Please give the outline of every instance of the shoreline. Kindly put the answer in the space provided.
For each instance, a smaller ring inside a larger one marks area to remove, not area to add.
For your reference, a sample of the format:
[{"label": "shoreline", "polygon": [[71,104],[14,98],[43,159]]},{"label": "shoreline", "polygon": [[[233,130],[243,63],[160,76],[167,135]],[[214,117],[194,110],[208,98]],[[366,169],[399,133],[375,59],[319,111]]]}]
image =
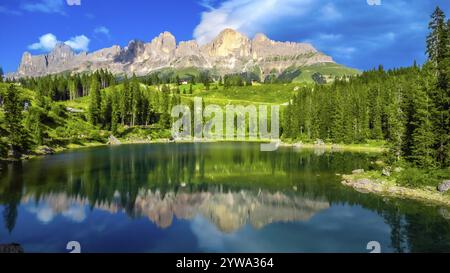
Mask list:
[{"label": "shoreline", "polygon": [[358,152],[367,152],[382,153],[387,149],[381,145],[375,146],[369,146],[365,144],[327,144],[321,145],[310,143],[293,143],[281,142],[279,147],[293,147],[301,149],[303,148],[308,149],[323,149],[329,151],[333,151],[340,152],[338,151],[346,152],[344,151],[351,152],[351,151]]},{"label": "shoreline", "polygon": [[[111,144],[99,142],[84,142],[80,144],[71,143],[64,147],[61,146],[57,147],[39,146],[33,153],[22,155],[22,157],[17,159],[9,158],[0,158],[0,162],[7,162],[5,163],[15,162],[23,160],[28,160],[44,156],[56,154],[69,151],[73,151],[81,149],[105,146],[115,146],[135,144],[157,144],[180,143],[227,143],[239,142],[252,143],[269,143],[271,140],[262,140],[258,139],[254,140],[249,139],[241,140],[194,140],[190,139],[180,140],[172,140],[165,138],[151,140],[147,139],[133,139],[129,140],[123,139],[119,139],[120,143],[118,144]],[[324,144],[322,145],[310,143],[296,143],[279,141],[278,147],[290,147],[299,149],[316,150],[324,150],[334,152],[367,152],[380,153],[387,149],[381,145],[369,146],[366,144]],[[49,152],[45,152],[39,151],[39,149],[44,150],[49,150]]]},{"label": "shoreline", "polygon": [[441,193],[436,190],[436,188],[428,186],[423,188],[411,188],[400,186],[394,181],[390,181],[387,179],[373,178],[370,174],[362,173],[363,174],[342,175],[342,179],[341,183],[345,186],[350,187],[359,192],[364,194],[371,193],[383,196],[414,200],[430,204],[443,205],[450,207],[450,195],[447,193]]}]

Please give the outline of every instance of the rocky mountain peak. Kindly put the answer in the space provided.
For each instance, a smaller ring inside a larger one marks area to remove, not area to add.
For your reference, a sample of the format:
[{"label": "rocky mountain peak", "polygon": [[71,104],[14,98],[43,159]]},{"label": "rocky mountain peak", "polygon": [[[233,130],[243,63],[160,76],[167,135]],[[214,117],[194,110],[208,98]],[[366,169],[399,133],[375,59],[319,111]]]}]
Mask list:
[{"label": "rocky mountain peak", "polygon": [[251,45],[250,40],[246,36],[235,30],[227,28],[222,31],[211,43],[206,45],[206,49],[210,56],[215,57],[226,57],[231,55],[239,57],[246,57],[250,55]]},{"label": "rocky mountain peak", "polygon": [[169,32],[165,31],[166,32],[161,33],[158,37],[154,38],[151,43],[153,49],[159,50],[163,52],[164,53],[169,54],[175,50],[176,48],[176,39],[174,35]]},{"label": "rocky mountain peak", "polygon": [[77,55],[67,44],[59,43],[50,53],[41,55],[32,55],[28,52],[24,52],[18,71],[9,77],[33,77],[69,71],[79,72],[94,71],[101,68],[110,70],[112,73],[145,75],[161,68],[187,68],[194,67],[202,69],[208,69],[213,68],[218,72],[222,74],[246,72],[250,68],[258,67],[263,76],[274,70],[280,71],[293,66],[305,66],[313,64],[334,62],[332,58],[318,51],[311,44],[291,42],[278,42],[270,39],[262,33],[256,34],[252,40],[238,31],[229,28],[223,30],[217,37],[201,47],[195,40],[182,42],[177,45],[176,38],[169,32],[163,32],[148,43],[137,40],[131,40],[126,47],[114,46],[89,53],[84,52]]},{"label": "rocky mountain peak", "polygon": [[254,37],[253,42],[263,42],[270,41],[270,40],[265,34],[261,33],[257,33]]},{"label": "rocky mountain peak", "polygon": [[52,51],[53,54],[62,54],[73,53],[73,52],[72,48],[68,45],[64,43],[57,43],[55,47]]}]

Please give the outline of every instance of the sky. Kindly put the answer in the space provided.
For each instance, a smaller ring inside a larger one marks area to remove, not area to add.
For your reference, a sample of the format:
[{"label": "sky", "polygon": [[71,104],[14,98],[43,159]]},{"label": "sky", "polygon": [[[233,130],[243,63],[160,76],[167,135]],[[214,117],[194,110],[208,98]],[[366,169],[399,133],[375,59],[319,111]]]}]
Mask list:
[{"label": "sky", "polygon": [[59,42],[64,42],[77,51],[93,51],[114,45],[126,46],[130,40],[137,39],[148,42],[163,31],[170,31],[180,41],[195,39],[201,44],[209,42],[224,28],[233,28],[251,37],[260,32],[265,33],[269,38],[280,41],[307,42],[333,58],[338,63],[363,70],[376,67],[380,64],[387,68],[391,68],[411,65],[415,59],[419,63],[426,61],[425,44],[430,16],[438,4],[450,18],[450,1],[446,0],[182,0],[147,1],[143,0],[0,0],[0,65],[6,73],[16,71],[24,51],[28,51],[34,54],[42,54],[50,51]]}]

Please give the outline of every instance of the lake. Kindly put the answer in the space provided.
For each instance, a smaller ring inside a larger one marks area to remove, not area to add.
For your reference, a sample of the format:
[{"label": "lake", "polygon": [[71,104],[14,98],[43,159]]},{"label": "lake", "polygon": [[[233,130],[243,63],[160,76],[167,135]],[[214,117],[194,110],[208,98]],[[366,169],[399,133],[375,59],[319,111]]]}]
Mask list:
[{"label": "lake", "polygon": [[348,173],[357,168],[370,169],[377,158],[377,154],[338,152],[327,152],[323,150],[302,150],[292,147],[280,147],[276,152],[261,152],[257,143],[215,143],[175,144],[143,144],[100,147],[81,149],[2,166],[0,177],[0,243],[20,243],[26,252],[69,252],[65,247],[70,240],[80,242],[82,252],[341,252],[369,252],[366,247],[370,241],[380,242],[382,252],[450,252],[450,209],[422,203],[361,193],[341,185],[338,174]]}]

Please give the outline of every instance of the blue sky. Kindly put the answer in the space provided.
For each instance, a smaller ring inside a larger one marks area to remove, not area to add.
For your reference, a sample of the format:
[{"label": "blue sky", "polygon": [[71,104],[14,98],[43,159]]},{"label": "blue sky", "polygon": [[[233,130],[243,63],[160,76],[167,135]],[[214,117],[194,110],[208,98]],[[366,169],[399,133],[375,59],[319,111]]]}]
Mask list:
[{"label": "blue sky", "polygon": [[266,33],[272,39],[284,41],[310,42],[318,49],[333,57],[338,63],[361,69],[368,69],[382,64],[388,68],[411,65],[415,58],[421,64],[425,59],[425,38],[428,32],[427,27],[430,15],[437,4],[450,16],[450,1],[446,0],[273,0],[168,0],[161,1],[114,0],[1,0],[0,5],[0,64],[6,72],[15,71],[25,50],[35,54],[47,52],[58,42],[65,42],[77,51],[84,50],[93,51],[116,44],[124,46],[133,38],[148,42],[162,31],[169,31],[175,35],[178,41],[195,39],[201,43],[207,42],[224,28],[229,27],[239,30],[251,37],[258,32]]}]

